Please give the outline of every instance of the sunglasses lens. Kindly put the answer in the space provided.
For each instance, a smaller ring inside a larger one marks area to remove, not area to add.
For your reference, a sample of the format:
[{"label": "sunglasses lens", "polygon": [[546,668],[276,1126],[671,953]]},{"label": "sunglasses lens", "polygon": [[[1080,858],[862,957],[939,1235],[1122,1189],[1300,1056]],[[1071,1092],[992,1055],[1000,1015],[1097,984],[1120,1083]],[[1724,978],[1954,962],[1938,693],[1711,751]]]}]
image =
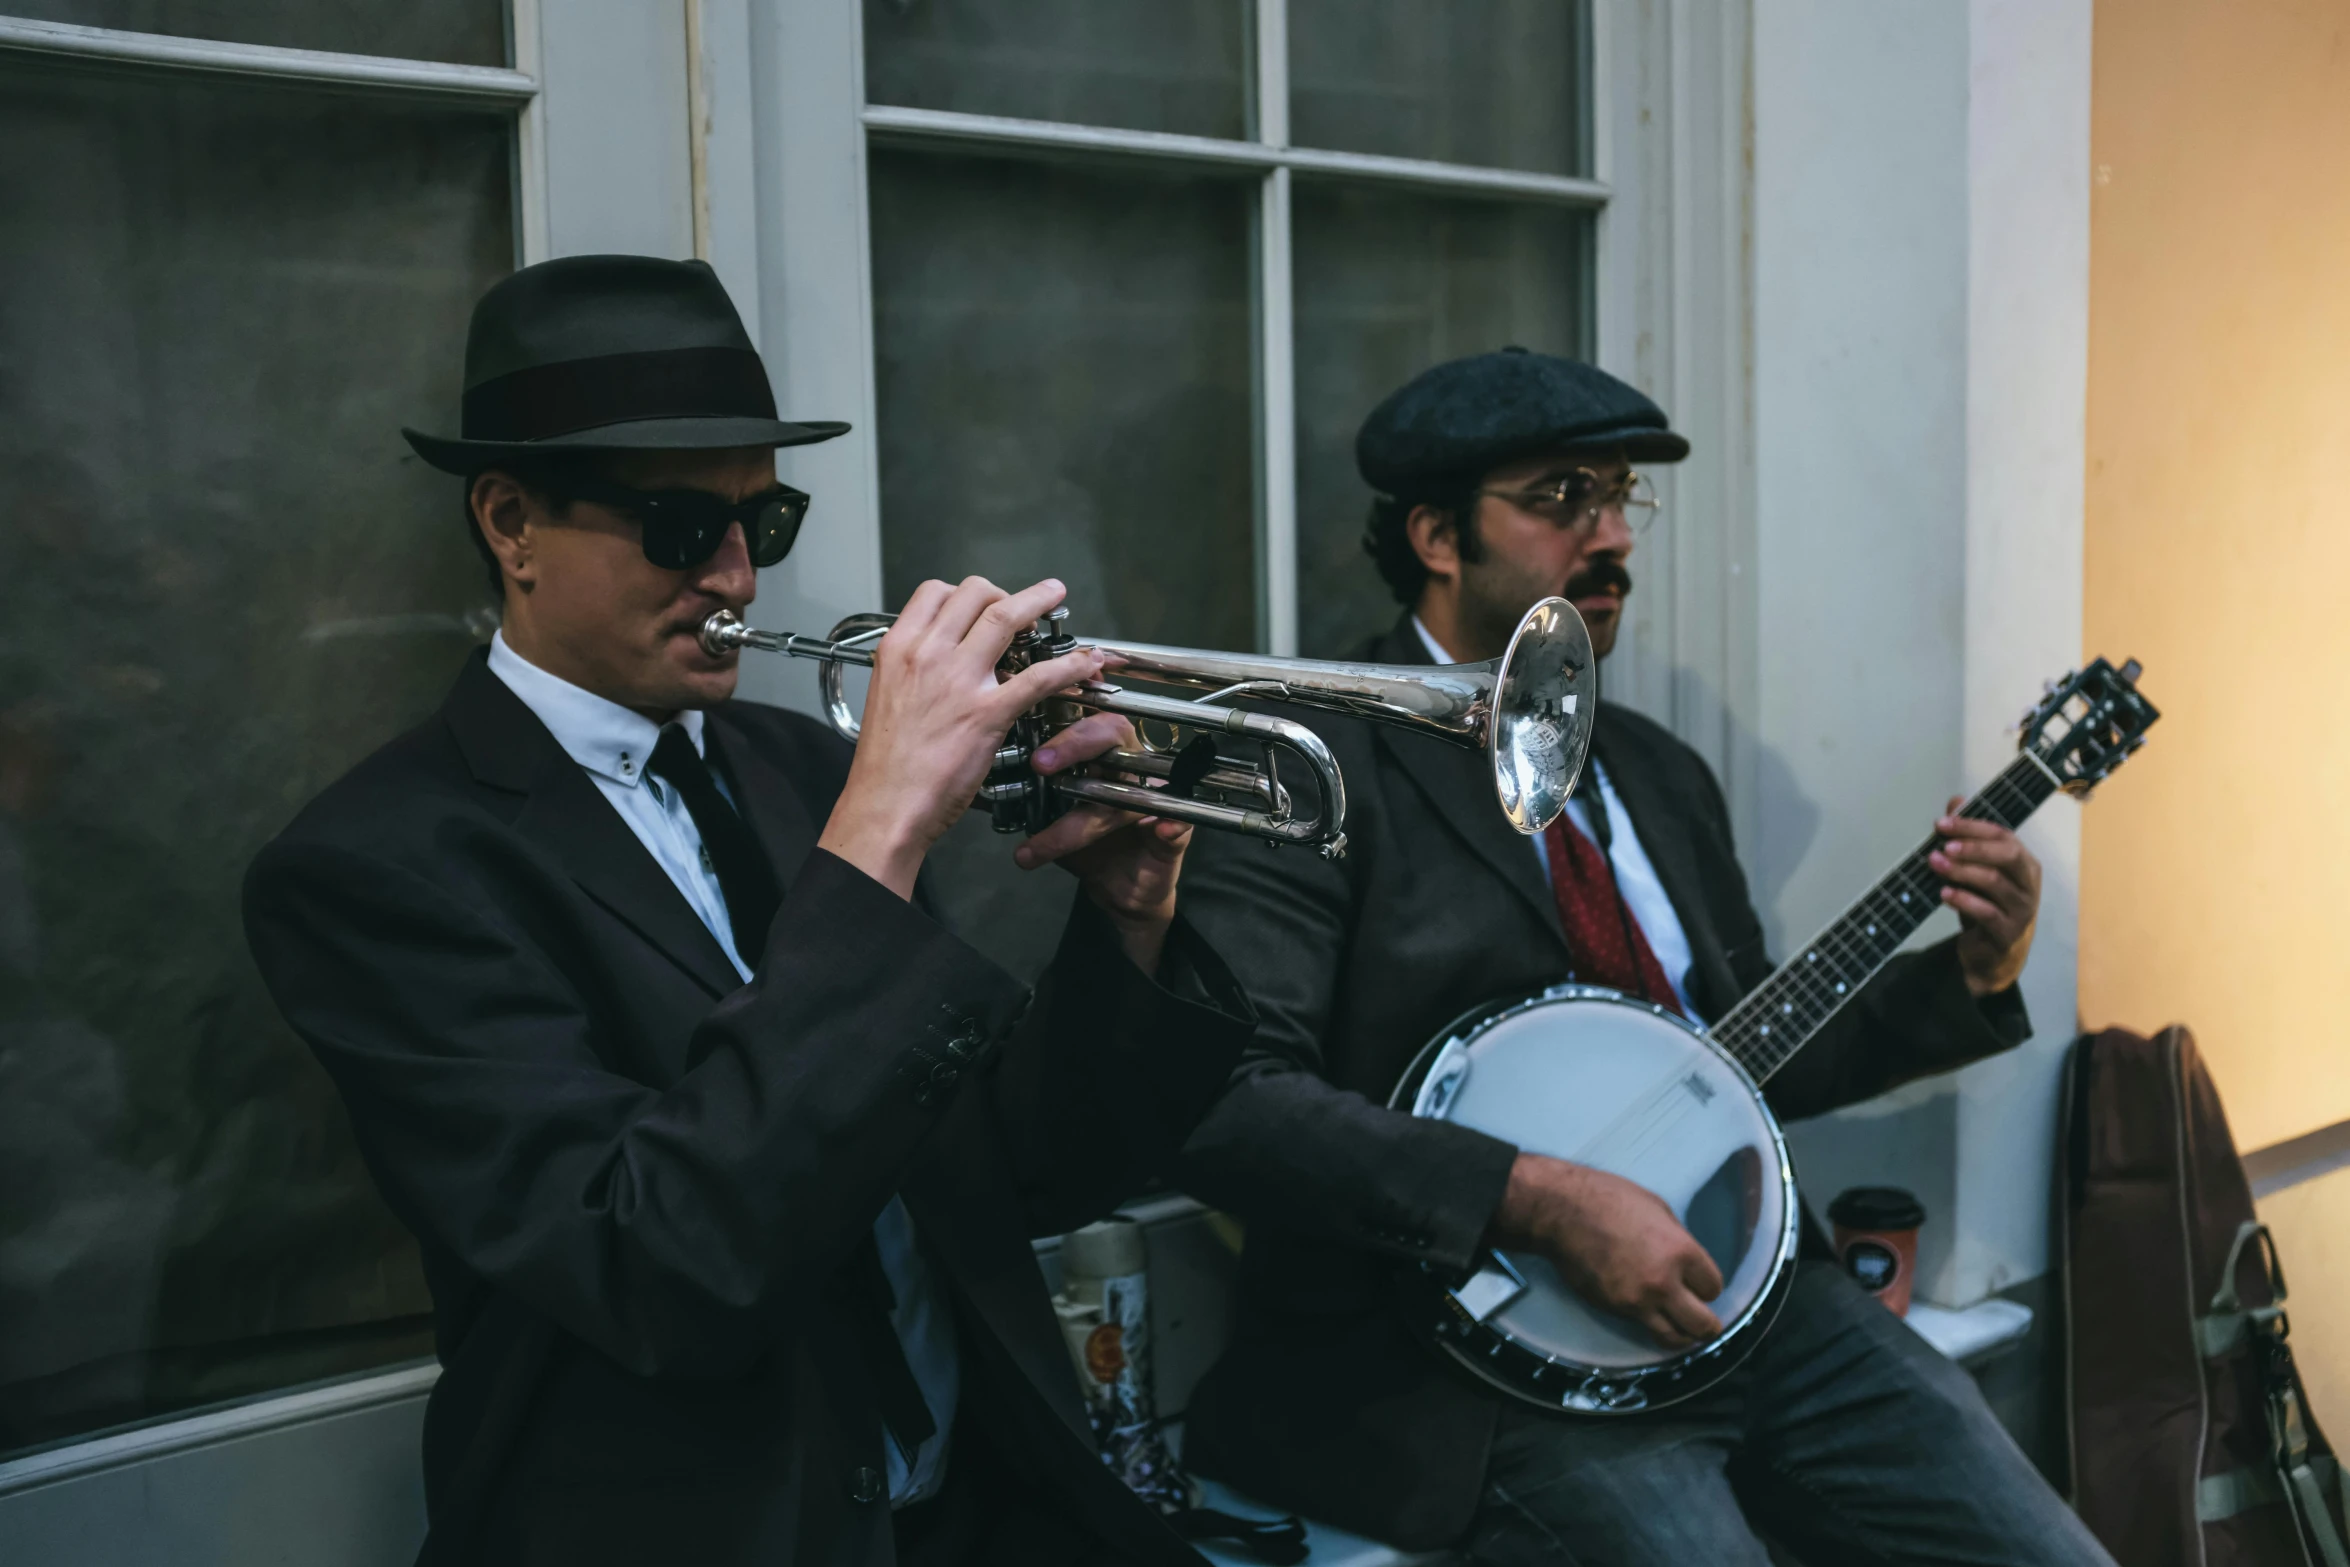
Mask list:
[{"label": "sunglasses lens", "polygon": [[760,509],[751,531],[750,551],[753,564],[762,568],[775,565],[785,558],[793,546],[809,506],[809,497],[794,492],[773,498]]},{"label": "sunglasses lens", "polygon": [[667,570],[683,570],[702,564],[714,554],[725,536],[728,519],[721,515],[664,516],[645,518],[642,531],[643,552],[650,563]]}]

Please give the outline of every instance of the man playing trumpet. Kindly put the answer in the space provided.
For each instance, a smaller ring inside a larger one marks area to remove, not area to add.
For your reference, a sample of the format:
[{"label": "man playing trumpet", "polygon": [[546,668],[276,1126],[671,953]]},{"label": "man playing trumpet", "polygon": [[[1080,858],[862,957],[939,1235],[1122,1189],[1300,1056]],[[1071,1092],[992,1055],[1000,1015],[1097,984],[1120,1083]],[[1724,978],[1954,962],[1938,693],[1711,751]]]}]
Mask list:
[{"label": "man playing trumpet", "polygon": [[[245,890],[246,929],[273,996],[337,1081],[371,1170],[424,1249],[443,1369],[425,1425],[430,1560],[609,1562],[1186,1562],[1196,1558],[1098,1462],[1027,1239],[1094,1218],[1171,1153],[1235,1064],[1252,1016],[1224,966],[1175,913],[1189,827],[1083,805],[1026,842],[1023,863],[1062,862],[1081,886],[1056,960],[1033,995],[929,918],[918,886],[925,853],[969,805],[1015,717],[1100,669],[1084,648],[998,681],[1006,646],[1061,599],[1060,585],[923,584],[880,644],[859,746],[794,713],[733,701],[736,655],[705,652],[696,632],[716,610],[741,610],[794,539],[809,498],[776,483],[772,450],[840,435],[846,426],[779,421],[759,358],[708,267],[631,257],[576,257],[525,268],[483,297],[469,336],[462,440],[407,434],[427,462],[468,479],[467,515],[505,606],[501,633],[465,666],[441,710],[335,783],[255,859]],[[1125,720],[1097,713],[1057,735],[1037,765],[1061,771],[1133,740]]]}]

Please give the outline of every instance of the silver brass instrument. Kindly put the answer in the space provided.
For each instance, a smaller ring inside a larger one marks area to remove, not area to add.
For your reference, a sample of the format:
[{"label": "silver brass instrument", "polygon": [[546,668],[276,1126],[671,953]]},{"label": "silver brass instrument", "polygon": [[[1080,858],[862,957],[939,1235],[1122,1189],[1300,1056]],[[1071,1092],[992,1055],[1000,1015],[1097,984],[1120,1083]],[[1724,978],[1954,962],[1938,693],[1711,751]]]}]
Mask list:
[{"label": "silver brass instrument", "polygon": [[[1596,712],[1596,664],[1584,624],[1568,601],[1548,597],[1522,618],[1502,658],[1475,664],[1412,666],[1245,655],[1069,635],[1063,606],[1017,636],[998,667],[1001,677],[1090,645],[1107,654],[1120,683],[1099,680],[1048,701],[1015,722],[974,805],[988,808],[1000,832],[1034,833],[1078,799],[1261,837],[1272,844],[1308,844],[1332,860],[1344,853],[1345,791],[1339,768],[1319,734],[1295,721],[1228,704],[1234,699],[1293,705],[1374,721],[1485,751],[1498,804],[1511,825],[1527,836],[1542,832],[1563,809],[1586,757]],[[744,647],[818,661],[820,692],[832,727],[854,742],[861,727],[845,696],[844,668],[873,664],[875,646],[896,617],[874,612],[847,617],[824,639],[755,629],[724,609],[703,623],[699,641],[712,656]],[[1090,709],[1134,719],[1141,750],[1114,750],[1073,771],[1045,778],[1029,764],[1034,751]],[[1216,734],[1238,736],[1263,748],[1261,762],[1222,756]],[[1126,681],[1205,694],[1182,698],[1129,689]],[[1312,795],[1310,812],[1299,812],[1292,788]],[[1153,722],[1171,729],[1163,741],[1150,737]]]}]

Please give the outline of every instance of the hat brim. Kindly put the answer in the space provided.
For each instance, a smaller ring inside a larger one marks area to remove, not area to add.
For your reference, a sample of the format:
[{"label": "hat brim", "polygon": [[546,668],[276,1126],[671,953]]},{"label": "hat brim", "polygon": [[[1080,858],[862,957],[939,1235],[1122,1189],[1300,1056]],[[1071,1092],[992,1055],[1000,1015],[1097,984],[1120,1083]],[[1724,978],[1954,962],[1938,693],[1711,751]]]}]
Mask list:
[{"label": "hat brim", "polygon": [[435,436],[406,427],[400,433],[422,459],[439,470],[464,478],[509,459],[564,453],[661,450],[713,450],[754,446],[789,447],[826,441],[847,433],[851,425],[836,421],[793,422],[751,417],[677,417],[617,423],[526,442],[478,441]]},{"label": "hat brim", "polygon": [[1577,447],[1621,448],[1626,461],[1636,464],[1676,463],[1687,458],[1691,450],[1690,442],[1679,433],[1649,425],[1637,425],[1596,432],[1580,432],[1544,444]]}]

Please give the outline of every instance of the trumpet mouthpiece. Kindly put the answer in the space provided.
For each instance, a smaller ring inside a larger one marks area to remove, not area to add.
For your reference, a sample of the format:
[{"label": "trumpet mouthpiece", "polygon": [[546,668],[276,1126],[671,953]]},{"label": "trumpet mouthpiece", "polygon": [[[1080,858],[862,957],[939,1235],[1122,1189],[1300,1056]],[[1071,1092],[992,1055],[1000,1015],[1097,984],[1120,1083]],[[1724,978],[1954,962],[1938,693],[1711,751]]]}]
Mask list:
[{"label": "trumpet mouthpiece", "polygon": [[707,618],[700,628],[699,641],[702,648],[708,655],[715,656],[738,649],[742,645],[747,629],[741,618],[731,610],[720,609]]}]

